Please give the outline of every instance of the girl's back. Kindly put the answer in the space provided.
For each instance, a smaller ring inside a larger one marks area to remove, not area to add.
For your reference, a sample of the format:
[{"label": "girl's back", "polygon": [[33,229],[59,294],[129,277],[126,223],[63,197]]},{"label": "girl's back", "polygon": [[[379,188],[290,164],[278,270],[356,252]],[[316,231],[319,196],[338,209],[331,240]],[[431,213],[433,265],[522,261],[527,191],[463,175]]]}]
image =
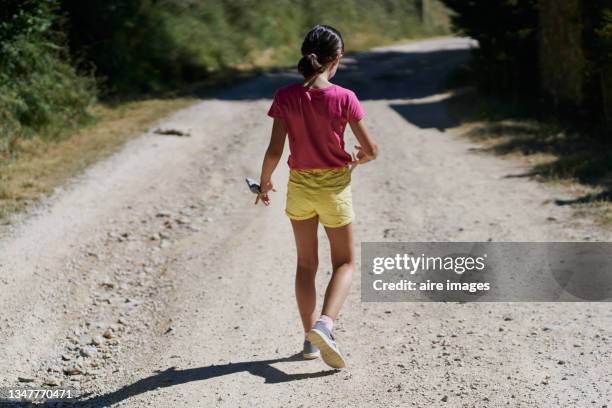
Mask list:
[{"label": "girl's back", "polygon": [[291,154],[288,161],[289,167],[293,169],[319,169],[345,167],[351,160],[351,156],[345,151],[343,135],[347,123],[360,121],[364,116],[364,111],[354,92],[335,84],[322,88],[306,87],[300,83],[296,83],[278,89],[275,94],[273,103],[268,112],[269,116],[282,119],[287,129]]}]

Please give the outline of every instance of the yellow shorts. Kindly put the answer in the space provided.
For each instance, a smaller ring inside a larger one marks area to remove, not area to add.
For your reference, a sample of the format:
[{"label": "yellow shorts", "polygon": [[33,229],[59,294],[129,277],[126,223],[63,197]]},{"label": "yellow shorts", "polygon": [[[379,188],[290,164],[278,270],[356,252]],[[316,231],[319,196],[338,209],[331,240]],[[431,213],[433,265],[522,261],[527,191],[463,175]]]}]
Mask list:
[{"label": "yellow shorts", "polygon": [[318,216],[320,223],[327,227],[340,227],[351,223],[354,217],[350,182],[352,177],[348,166],[341,168],[305,170],[290,170],[288,185],[286,207],[285,212],[290,219],[297,220],[303,220]]}]

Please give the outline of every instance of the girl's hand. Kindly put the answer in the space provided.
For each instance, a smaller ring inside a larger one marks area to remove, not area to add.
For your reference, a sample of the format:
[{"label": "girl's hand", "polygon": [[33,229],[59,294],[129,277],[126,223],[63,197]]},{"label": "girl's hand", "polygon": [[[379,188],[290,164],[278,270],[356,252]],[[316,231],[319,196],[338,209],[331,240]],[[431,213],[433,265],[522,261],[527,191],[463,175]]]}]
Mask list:
[{"label": "girl's hand", "polygon": [[262,182],[260,185],[260,193],[258,194],[254,204],[256,205],[260,200],[262,201],[264,205],[268,206],[270,203],[270,199],[268,193],[271,191],[275,192],[277,190],[275,190],[271,181],[266,181],[268,182]]},{"label": "girl's hand", "polygon": [[350,171],[353,171],[358,165],[363,164],[371,160],[363,151],[362,147],[358,145],[355,145],[355,150],[352,154],[353,161],[349,163],[350,169]]}]

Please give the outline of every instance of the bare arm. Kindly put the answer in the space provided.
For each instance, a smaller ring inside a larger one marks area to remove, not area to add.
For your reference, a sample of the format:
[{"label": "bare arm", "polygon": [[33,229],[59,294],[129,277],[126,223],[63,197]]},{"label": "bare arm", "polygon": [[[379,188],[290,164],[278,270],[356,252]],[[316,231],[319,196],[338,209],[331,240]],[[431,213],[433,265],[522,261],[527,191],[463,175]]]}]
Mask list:
[{"label": "bare arm", "polygon": [[354,160],[352,163],[353,167],[359,164],[362,164],[377,158],[379,151],[379,147],[370,134],[365,125],[363,119],[356,122],[349,122],[349,124],[359,144],[359,145],[354,147],[358,150],[353,155]]},{"label": "bare arm", "polygon": [[279,162],[283,152],[287,133],[286,127],[281,119],[274,118],[273,126],[270,141],[264,157],[260,179],[261,192],[255,202],[256,205],[260,199],[265,205],[269,205],[270,201],[268,194],[269,191],[275,191],[271,181],[272,175]]}]

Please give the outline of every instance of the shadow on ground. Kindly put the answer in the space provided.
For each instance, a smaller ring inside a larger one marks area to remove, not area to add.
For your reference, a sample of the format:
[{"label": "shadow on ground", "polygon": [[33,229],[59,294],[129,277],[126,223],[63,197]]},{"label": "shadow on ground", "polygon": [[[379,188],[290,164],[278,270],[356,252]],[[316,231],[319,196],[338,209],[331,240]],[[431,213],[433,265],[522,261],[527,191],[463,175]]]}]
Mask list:
[{"label": "shadow on ground", "polygon": [[[352,89],[362,101],[373,100],[408,99],[419,99],[435,95],[447,89],[446,77],[458,66],[469,61],[472,52],[469,48],[416,52],[383,51],[364,52],[344,57],[333,81],[338,85]],[[217,98],[227,100],[244,100],[271,99],[275,90],[285,85],[302,81],[302,77],[295,70],[264,73],[254,81],[246,81],[213,95]]]},{"label": "shadow on ground", "polygon": [[[555,203],[559,205],[581,204],[612,201],[612,140],[605,135],[605,130],[601,128],[589,127],[535,119],[526,115],[520,116],[509,115],[508,118],[477,120],[478,124],[463,135],[484,145],[476,150],[502,156],[517,154],[521,156],[543,157],[536,161],[526,172],[507,175],[508,178],[528,178],[540,181],[576,181],[586,186],[595,188],[597,192],[587,193],[577,197],[555,199]],[[465,108],[475,97],[468,95],[463,101],[464,95],[449,102],[456,107],[450,109],[452,117]],[[462,114],[460,119],[454,119],[455,122],[469,121],[474,112]]]},{"label": "shadow on ground", "polygon": [[241,372],[246,372],[264,379],[266,384],[274,384],[333,375],[339,370],[329,370],[310,373],[288,374],[272,366],[276,363],[304,361],[300,353],[288,357],[265,360],[232,363],[180,370],[173,367],[107,394],[81,401],[79,405],[96,407],[101,406],[107,406],[137,395],[160,388],[164,388],[195,381],[200,381]]},{"label": "shadow on ground", "polygon": [[437,102],[416,103],[390,104],[390,107],[402,116],[402,117],[413,125],[421,129],[436,129],[443,132],[450,128],[460,125],[460,122],[454,119],[446,113],[446,101],[435,101]]},{"label": "shadow on ground", "polygon": [[[246,372],[264,379],[264,384],[274,384],[321,377],[337,374],[340,370],[328,370],[309,373],[288,374],[272,365],[278,363],[304,361],[300,353],[288,357],[266,360],[231,363],[179,370],[177,370],[174,366],[109,393],[89,398],[85,396],[66,406],[75,407],[107,407],[137,395],[146,393],[161,388],[166,388],[195,381],[201,381],[242,372]],[[0,400],[0,407],[12,407],[23,406],[7,400]],[[56,402],[44,404],[35,406],[56,407]]]},{"label": "shadow on ground", "polygon": [[[448,115],[446,102],[439,99],[434,102],[422,99],[432,97],[451,90],[447,78],[454,70],[470,62],[472,50],[467,42],[454,48],[430,51],[375,51],[363,52],[345,56],[341,61],[341,65],[333,80],[336,84],[353,90],[361,101],[386,100],[390,101],[390,107],[411,124],[422,129],[437,129],[442,131],[460,124]],[[245,81],[213,94],[195,94],[201,97],[212,97],[224,100],[246,100],[271,99],[276,89],[292,83],[302,82],[302,78],[295,69],[263,73],[254,80]]]}]

